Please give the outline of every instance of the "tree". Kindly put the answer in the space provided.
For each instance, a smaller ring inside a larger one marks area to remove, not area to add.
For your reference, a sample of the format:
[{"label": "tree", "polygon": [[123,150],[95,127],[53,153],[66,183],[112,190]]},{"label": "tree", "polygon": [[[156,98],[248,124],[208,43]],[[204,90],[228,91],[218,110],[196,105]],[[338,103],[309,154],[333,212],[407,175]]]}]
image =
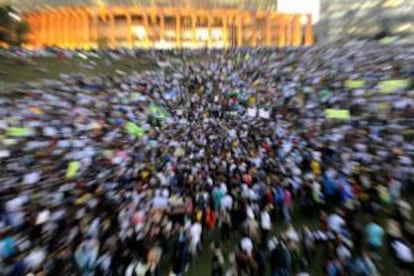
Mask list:
[{"label": "tree", "polygon": [[29,24],[25,21],[19,21],[21,22],[17,22],[14,27],[14,36],[12,41],[10,41],[10,44],[12,44],[15,46],[20,46],[26,42],[27,42],[27,34],[29,33],[30,29],[30,28]]},{"label": "tree", "polygon": [[14,11],[11,6],[0,6],[0,44],[3,43],[8,44],[6,45],[20,46],[26,41],[26,37],[30,30],[29,24],[23,20],[17,20],[9,14]]},{"label": "tree", "polygon": [[2,42],[8,44],[10,38],[10,34],[9,30],[11,26],[11,23],[12,19],[9,15],[10,9],[10,7],[6,6],[0,6],[0,43]]},{"label": "tree", "polygon": [[97,45],[98,43],[98,48],[103,49],[107,49],[109,46],[109,38],[105,36],[101,36],[98,38]]}]

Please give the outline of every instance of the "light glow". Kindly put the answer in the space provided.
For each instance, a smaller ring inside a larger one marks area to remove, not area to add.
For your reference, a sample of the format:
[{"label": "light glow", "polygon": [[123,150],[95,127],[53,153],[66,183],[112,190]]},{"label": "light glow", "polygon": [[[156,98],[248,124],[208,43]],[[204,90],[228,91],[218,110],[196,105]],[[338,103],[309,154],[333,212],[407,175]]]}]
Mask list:
[{"label": "light glow", "polygon": [[277,10],[279,13],[298,14],[311,14],[312,16],[312,20],[313,24],[317,23],[319,21],[320,15],[320,0],[305,0],[307,1],[299,0],[277,0]]},{"label": "light glow", "polygon": [[140,40],[143,40],[145,38],[146,34],[147,33],[145,28],[142,26],[134,26],[136,27],[132,27],[132,30]]},{"label": "light glow", "polygon": [[8,15],[13,18],[13,19],[17,21],[21,21],[22,20],[20,16],[12,12],[9,12]]}]

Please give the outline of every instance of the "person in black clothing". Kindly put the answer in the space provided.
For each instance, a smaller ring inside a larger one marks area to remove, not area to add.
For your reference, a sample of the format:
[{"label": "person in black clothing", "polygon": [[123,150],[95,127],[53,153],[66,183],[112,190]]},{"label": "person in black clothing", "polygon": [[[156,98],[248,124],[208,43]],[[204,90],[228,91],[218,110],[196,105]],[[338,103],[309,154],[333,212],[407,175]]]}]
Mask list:
[{"label": "person in black clothing", "polygon": [[180,229],[176,237],[176,239],[173,246],[172,264],[173,264],[172,270],[175,275],[182,275],[184,268],[186,264],[187,241],[187,238],[185,234],[184,229],[181,225]]},{"label": "person in black clothing", "polygon": [[212,276],[221,276],[225,273],[223,271],[224,263],[224,259],[222,251],[219,243],[215,243],[213,246],[213,247],[212,268],[211,273]]}]

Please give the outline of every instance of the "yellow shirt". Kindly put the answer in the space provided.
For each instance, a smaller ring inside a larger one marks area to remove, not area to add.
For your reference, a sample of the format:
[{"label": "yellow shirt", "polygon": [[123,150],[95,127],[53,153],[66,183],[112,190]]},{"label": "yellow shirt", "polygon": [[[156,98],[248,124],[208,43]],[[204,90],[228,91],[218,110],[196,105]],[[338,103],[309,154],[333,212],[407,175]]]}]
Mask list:
[{"label": "yellow shirt", "polygon": [[314,160],[314,161],[311,162],[311,169],[313,173],[317,176],[320,176],[321,174],[321,168],[319,162],[318,162]]}]

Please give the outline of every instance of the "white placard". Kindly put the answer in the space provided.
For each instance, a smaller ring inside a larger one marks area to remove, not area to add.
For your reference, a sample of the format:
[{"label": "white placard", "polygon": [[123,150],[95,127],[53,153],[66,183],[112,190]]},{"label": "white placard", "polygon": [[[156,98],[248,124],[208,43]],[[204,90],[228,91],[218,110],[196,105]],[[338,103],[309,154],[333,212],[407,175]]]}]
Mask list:
[{"label": "white placard", "polygon": [[255,108],[248,108],[247,113],[249,117],[256,117],[257,115],[257,109]]},{"label": "white placard", "polygon": [[259,117],[267,119],[271,118],[270,117],[270,111],[264,109],[260,109],[259,112]]}]

